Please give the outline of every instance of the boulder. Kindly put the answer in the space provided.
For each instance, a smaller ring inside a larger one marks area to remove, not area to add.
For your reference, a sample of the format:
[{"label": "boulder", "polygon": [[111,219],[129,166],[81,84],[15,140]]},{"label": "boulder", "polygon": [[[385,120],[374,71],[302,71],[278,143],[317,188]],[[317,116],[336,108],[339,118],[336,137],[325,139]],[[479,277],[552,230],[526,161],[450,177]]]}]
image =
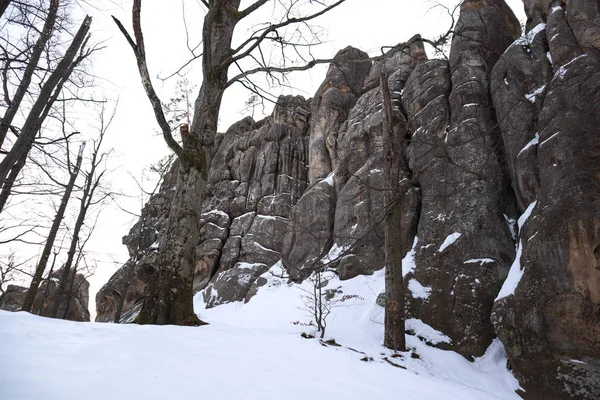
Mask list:
[{"label": "boulder", "polygon": [[250,264],[241,262],[243,263],[237,263],[230,269],[219,274],[202,292],[203,298],[207,308],[211,308],[223,304],[232,302],[245,300],[248,293],[256,280],[270,268],[266,265],[261,263]]}]

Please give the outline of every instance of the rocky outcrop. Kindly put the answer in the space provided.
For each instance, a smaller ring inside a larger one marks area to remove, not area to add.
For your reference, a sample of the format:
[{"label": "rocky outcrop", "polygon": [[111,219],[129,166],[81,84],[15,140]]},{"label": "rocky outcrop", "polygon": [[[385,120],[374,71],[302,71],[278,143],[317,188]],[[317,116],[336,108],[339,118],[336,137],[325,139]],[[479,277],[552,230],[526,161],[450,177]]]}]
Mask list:
[{"label": "rocky outcrop", "polygon": [[[61,304],[58,309],[58,318],[74,321],[85,322],[90,320],[90,314],[88,309],[89,297],[89,283],[83,274],[77,272],[74,277],[72,273],[69,276],[66,287],[69,291],[69,296],[65,293],[62,297]],[[53,316],[53,310],[55,301],[59,291],[58,283],[59,279],[62,275],[63,269],[60,269],[51,273],[50,277],[41,282],[30,313],[47,317]],[[20,311],[25,299],[27,288],[15,285],[9,285],[4,296],[0,299],[0,309],[10,311]],[[68,298],[68,302],[64,300]]]},{"label": "rocky outcrop", "polygon": [[[340,154],[336,144],[340,127],[348,118],[348,114],[360,96],[362,87],[371,67],[367,54],[354,48],[349,47],[336,54],[325,79],[312,101],[312,114],[309,138],[310,143],[308,172],[310,186],[304,194],[291,214],[291,228],[286,234],[284,241],[283,263],[290,275],[295,279],[301,279],[320,266],[320,260],[332,245],[337,192],[334,186],[334,170],[339,163]],[[316,214],[313,210],[320,210]]]},{"label": "rocky outcrop", "polygon": [[[384,206],[385,188],[383,172],[382,124],[383,120],[382,104],[383,98],[379,83],[383,72],[387,74],[394,102],[394,120],[405,120],[399,99],[405,83],[415,66],[426,58],[422,43],[418,36],[410,40],[408,45],[401,44],[390,50],[383,59],[374,63],[369,70],[352,60],[347,65],[342,62],[357,52],[346,49],[338,54],[339,63],[331,67],[327,77],[314,99],[329,99],[330,101],[313,101],[313,114],[320,120],[328,121],[339,120],[340,114],[345,116],[342,124],[321,124],[311,131],[311,143],[319,143],[322,138],[326,138],[327,149],[326,168],[319,162],[309,165],[317,171],[313,176],[317,179],[302,197],[292,213],[293,229],[286,237],[283,264],[294,278],[323,266],[334,269],[343,280],[362,274],[371,274],[385,265],[383,246],[384,240],[382,224],[385,213]],[[331,107],[331,99],[337,99],[344,107]],[[358,97],[356,87],[362,88]]]},{"label": "rocky outcrop", "polygon": [[[528,399],[600,398],[600,290],[599,145],[600,41],[598,1],[523,0],[528,17],[527,33],[521,36],[519,23],[503,0],[465,0],[462,4],[448,60],[428,60],[419,35],[372,61],[358,49],[346,48],[337,54],[324,81],[312,100],[289,96],[280,98],[271,116],[257,122],[247,117],[216,138],[205,195],[200,212],[200,239],[197,245],[194,287],[209,308],[233,301],[249,301],[265,283],[265,272],[275,264],[283,267],[293,281],[301,281],[317,268],[328,268],[344,279],[375,272],[385,266],[383,226],[387,186],[384,178],[382,90],[379,81],[387,75],[392,103],[393,146],[397,157],[385,165],[399,165],[401,221],[399,225],[402,253],[414,246],[405,264],[406,310],[408,317],[419,319],[452,338],[447,346],[468,358],[482,355],[498,334]],[[133,259],[101,290],[98,299],[99,320],[110,320],[121,292],[126,292],[123,321],[133,320],[158,250],[157,233],[163,230],[175,179],[168,175],[160,193],[150,200],[140,221],[125,239]]]},{"label": "rocky outcrop", "polygon": [[333,170],[333,164],[338,157],[335,145],[336,135],[341,124],[346,120],[350,109],[361,94],[361,90],[371,67],[371,63],[368,59],[368,54],[351,47],[347,47],[339,52],[334,58],[324,81],[317,92],[312,103],[312,112],[310,136],[309,169],[309,182],[314,184],[316,180],[326,178]]},{"label": "rocky outcrop", "polygon": [[[503,55],[494,72],[498,92],[493,98],[498,107],[504,107],[507,120],[524,122],[520,133],[509,123],[501,125],[506,146],[516,156],[508,160],[519,177],[526,173],[536,179],[536,190],[530,190],[529,179],[512,180],[516,190],[524,193],[522,206],[530,205],[527,215],[531,214],[520,233],[517,258],[494,308],[493,321],[498,335],[505,345],[516,374],[525,390],[525,397],[535,399],[595,399],[600,397],[600,270],[599,265],[600,225],[599,203],[600,120],[600,59],[595,48],[600,35],[596,29],[599,13],[597,2],[569,1],[565,6],[554,0],[548,8],[542,2],[530,3],[543,10],[542,21]],[[509,92],[515,96],[513,109],[507,106]]]},{"label": "rocky outcrop", "polygon": [[257,123],[247,119],[230,129],[219,146],[213,165],[220,165],[211,169],[207,199],[203,205],[203,216],[201,232],[201,242],[197,248],[198,262],[196,271],[197,279],[203,282],[196,289],[201,289],[209,283],[211,293],[207,298],[216,299],[207,303],[208,308],[222,302],[243,300],[255,279],[264,272],[264,267],[273,265],[283,257],[285,235],[292,229],[290,221],[292,211],[308,186],[308,134],[310,110],[309,103],[301,97],[280,97],[271,117]]},{"label": "rocky outcrop", "polygon": [[[310,115],[310,103],[301,97],[287,96],[280,98],[270,118],[257,122],[247,118],[235,124],[224,134],[216,138],[215,148],[200,217],[200,237],[196,249],[197,260],[195,268],[194,291],[202,290],[210,283],[217,284],[220,277],[232,285],[234,281],[227,280],[231,273],[223,274],[239,263],[263,263],[270,266],[282,258],[283,240],[288,228],[291,211],[308,186],[308,119]],[[145,287],[154,270],[153,265],[159,248],[158,233],[164,228],[174,190],[177,168],[176,164],[167,176],[158,194],[152,197],[142,212],[142,217],[123,240],[128,247],[132,259],[110,279],[97,295],[98,321],[108,321],[114,318],[117,302],[124,287],[128,286],[123,312],[131,310],[143,300]],[[246,293],[234,296],[244,298]],[[235,292],[240,293],[241,288],[235,288]]]},{"label": "rocky outcrop", "polygon": [[536,199],[539,193],[539,178],[537,168],[537,143],[539,136],[537,129],[538,118],[543,102],[543,98],[547,85],[553,74],[551,60],[548,56],[548,45],[543,24],[538,24],[531,31],[511,45],[496,64],[493,70],[491,81],[491,91],[504,146],[504,151],[513,189],[521,212]]},{"label": "rocky outcrop", "polygon": [[505,278],[514,255],[514,247],[504,215],[511,211],[512,196],[503,167],[489,86],[491,67],[519,33],[518,21],[502,1],[468,1],[463,3],[452,45],[449,63],[436,61],[417,68],[409,80],[403,99],[410,120],[413,138],[409,151],[411,167],[422,192],[422,204],[415,253],[416,268],[407,276],[409,313],[448,335],[453,340],[453,349],[466,356],[483,354],[495,336],[490,316],[494,300]]}]

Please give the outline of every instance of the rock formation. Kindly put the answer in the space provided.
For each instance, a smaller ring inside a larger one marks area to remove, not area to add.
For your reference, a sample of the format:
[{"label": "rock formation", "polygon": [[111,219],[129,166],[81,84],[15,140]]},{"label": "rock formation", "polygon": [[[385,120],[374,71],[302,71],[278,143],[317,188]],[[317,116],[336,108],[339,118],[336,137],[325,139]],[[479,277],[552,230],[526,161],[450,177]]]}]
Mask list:
[{"label": "rock formation", "polygon": [[493,321],[498,335],[503,342],[516,373],[529,398],[560,398],[595,399],[600,397],[600,243],[599,185],[600,139],[600,60],[598,52],[600,9],[597,2],[570,1],[565,5],[553,0],[547,8],[542,2],[535,4],[529,18],[538,22],[525,37],[518,41],[504,54],[494,70],[494,103],[506,116],[501,126],[515,191],[521,194],[520,208],[529,206],[530,215],[519,234],[519,252],[511,270],[514,279],[509,278],[494,308]]},{"label": "rock formation", "polygon": [[[413,239],[399,244],[415,263],[406,263],[406,313],[451,337],[450,348],[469,358],[482,355],[496,335],[501,339],[527,399],[600,399],[600,120],[600,4],[593,0],[523,0],[528,19],[525,34],[504,0],[466,0],[462,4],[448,60],[428,60],[420,36],[396,46],[374,63],[358,49],[346,48],[337,54],[313,100],[288,96],[280,98],[271,116],[258,122],[246,117],[216,138],[206,193],[202,203],[194,287],[209,307],[233,301],[249,301],[266,281],[263,275],[275,264],[283,267],[293,282],[303,280],[317,268],[333,268],[343,280],[384,268],[383,233],[384,197],[381,75],[387,74],[393,105],[393,121],[401,174],[402,237]],[[124,239],[132,258],[97,295],[98,321],[112,320],[120,293],[125,293],[123,321],[131,321],[142,299],[158,248],[157,233],[163,229],[176,177],[168,175],[160,191],[144,208],[141,220]]]},{"label": "rock formation", "polygon": [[403,100],[415,135],[410,146],[410,161],[421,190],[422,202],[415,252],[416,269],[407,276],[409,291],[413,292],[408,298],[410,314],[448,335],[453,341],[453,348],[465,356],[482,355],[495,335],[490,319],[491,309],[514,256],[514,247],[504,215],[511,213],[512,196],[503,168],[499,137],[489,90],[490,72],[497,59],[520,33],[519,23],[503,1],[465,1],[462,6],[452,45],[449,63],[434,62],[419,69],[411,76]]},{"label": "rock formation", "polygon": [[[58,311],[58,317],[73,321],[85,322],[90,320],[90,314],[88,309],[89,295],[89,283],[83,274],[77,273],[74,277],[71,273],[66,287],[70,289],[69,303],[64,300],[68,298],[65,293],[62,297],[63,299]],[[42,281],[32,307],[31,313],[38,315],[49,317],[52,313],[55,300],[58,293],[58,282],[63,270],[59,270],[52,272],[49,278]],[[4,296],[0,300],[0,309],[10,311],[17,311],[21,310],[28,288],[15,285],[9,285]]]}]

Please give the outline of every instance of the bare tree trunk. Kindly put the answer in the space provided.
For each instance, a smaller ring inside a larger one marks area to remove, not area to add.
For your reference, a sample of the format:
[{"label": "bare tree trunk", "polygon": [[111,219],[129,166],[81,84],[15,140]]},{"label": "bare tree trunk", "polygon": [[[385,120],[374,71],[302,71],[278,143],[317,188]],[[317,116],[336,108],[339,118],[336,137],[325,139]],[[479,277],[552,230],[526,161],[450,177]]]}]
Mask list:
[{"label": "bare tree trunk", "polygon": [[383,101],[382,105],[384,113],[383,138],[384,169],[386,189],[386,214],[384,223],[386,268],[385,279],[385,290],[386,296],[384,345],[388,348],[399,351],[405,351],[404,289],[402,270],[403,247],[402,228],[402,212],[400,198],[400,177],[401,157],[398,146],[396,144],[397,140],[393,136],[392,108],[387,74],[381,73],[381,90],[383,94]]},{"label": "bare tree trunk", "polygon": [[25,165],[27,157],[23,157],[15,163],[4,183],[0,192],[0,212],[3,210],[9,198],[12,191],[13,186],[17,179],[20,172]]},{"label": "bare tree trunk", "polygon": [[[59,308],[63,298],[69,277],[69,273],[74,260],[80,238],[80,234],[96,191],[101,182],[104,171],[97,176],[95,175],[98,167],[102,161],[103,157],[100,153],[101,146],[104,138],[105,129],[103,117],[101,116],[103,125],[98,140],[94,142],[90,169],[87,173],[82,195],[81,195],[79,212],[73,230],[72,237],[65,264],[59,282],[58,290],[50,317],[57,318]],[[71,297],[67,296],[67,305]],[[80,254],[84,250],[80,248]]]},{"label": "bare tree trunk", "polygon": [[140,313],[136,322],[143,324],[156,324],[199,325],[203,324],[194,313],[193,306],[193,281],[196,257],[195,252],[198,238],[200,201],[206,184],[198,171],[193,168],[187,171],[182,167],[180,168],[176,191],[171,208],[165,232],[162,236],[159,251],[159,257],[155,271],[146,289],[146,294]]},{"label": "bare tree trunk", "polygon": [[2,16],[12,1],[13,0],[0,0],[0,17]]},{"label": "bare tree trunk", "polygon": [[16,165],[24,164],[22,160],[26,158],[33,145],[36,136],[40,128],[52,105],[58,96],[63,84],[67,81],[73,70],[86,56],[81,54],[77,57],[80,50],[84,47],[91,24],[91,17],[87,16],[84,20],[72,42],[57,67],[51,74],[40,90],[40,94],[36,100],[21,130],[21,133],[11,149],[0,163],[0,181],[5,192],[5,187],[9,173],[14,170]]},{"label": "bare tree trunk", "polygon": [[82,161],[83,145],[80,149],[74,169],[70,174],[70,178],[60,203],[59,208],[55,217],[47,239],[39,262],[28,290],[22,307],[22,311],[31,312],[32,307],[45,269],[58,231],[66,210],[67,205],[74,187],[76,179],[79,173]]},{"label": "bare tree trunk", "polygon": [[[132,38],[118,19],[112,17],[134,52],[142,83],[166,142],[181,161],[177,189],[161,244],[155,273],[147,287],[144,301],[137,323],[178,324],[199,324],[191,302],[194,265],[196,261],[195,246],[199,236],[197,214],[202,199],[208,173],[210,149],[217,131],[219,112],[224,92],[232,84],[238,82],[246,86],[250,75],[258,73],[284,73],[309,69],[317,63],[312,61],[302,66],[286,66],[273,66],[263,58],[261,43],[280,42],[282,53],[288,45],[299,51],[297,46],[306,45],[294,42],[287,43],[281,31],[295,25],[305,24],[342,4],[346,0],[339,0],[317,12],[300,17],[295,16],[294,6],[298,2],[290,2],[290,6],[285,6],[288,17],[276,23],[264,23],[262,28],[252,34],[236,48],[232,48],[232,38],[237,23],[265,5],[270,0],[256,0],[240,11],[241,0],[201,0],[207,11],[203,22],[202,39],[203,48],[202,57],[203,81],[194,108],[194,115],[190,132],[182,130],[182,147],[174,140],[160,101],[153,88],[147,66],[140,18],[142,0],[134,0],[132,9],[134,38]],[[260,66],[244,71],[240,63],[243,59],[255,61]],[[233,64],[242,71],[228,81],[228,70]]]},{"label": "bare tree trunk", "polygon": [[[196,259],[195,250],[199,236],[199,211],[207,181],[210,149],[217,131],[218,118],[223,95],[227,85],[227,69],[226,61],[230,56],[231,40],[238,16],[232,11],[238,9],[241,0],[221,0],[223,4],[210,8],[204,20],[203,33],[204,56],[203,61],[203,81],[198,98],[195,103],[195,114],[189,134],[182,130],[183,156],[179,173],[177,187],[164,234],[162,238],[156,270],[147,287],[144,302],[136,322],[142,324],[162,324],[195,325],[203,324],[193,311],[193,282]],[[134,24],[135,35],[141,29]]]},{"label": "bare tree trunk", "polygon": [[[63,298],[67,284],[69,280],[69,275],[79,240],[79,235],[87,213],[87,208],[86,204],[88,195],[85,190],[81,200],[81,207],[74,227],[73,234],[67,255],[67,259],[62,269],[62,273],[59,279],[57,294],[56,294],[52,310],[50,317],[57,318],[59,308]],[[91,180],[90,176],[89,180]]]},{"label": "bare tree trunk", "polygon": [[[70,309],[71,301],[73,299],[77,296],[74,295],[79,291],[79,285],[76,291],[74,293],[73,289],[77,272],[77,264],[73,269],[67,292],[65,309],[62,316],[62,319],[67,319],[67,316]],[[59,302],[58,302],[54,304],[59,304]]]},{"label": "bare tree trunk", "polygon": [[[34,46],[28,61],[21,80],[17,89],[0,122],[0,148],[6,137],[8,131],[18,111],[22,101],[27,93],[34,73],[38,66],[39,61],[49,40],[52,36],[59,6],[59,0],[51,0],[47,16],[42,30],[39,37]],[[4,13],[11,0],[0,0],[0,16]],[[5,68],[9,67],[10,63],[8,61]]]},{"label": "bare tree trunk", "polygon": [[[58,255],[58,251],[55,251],[53,255],[54,255],[53,259],[47,278],[47,283],[46,287],[44,291],[43,298],[44,300],[48,298],[48,295],[50,291],[50,279],[54,270],[54,268],[56,264],[56,260]],[[40,306],[40,308],[38,312],[38,315],[44,315],[44,312],[46,308],[45,305],[45,301],[43,301]]]}]

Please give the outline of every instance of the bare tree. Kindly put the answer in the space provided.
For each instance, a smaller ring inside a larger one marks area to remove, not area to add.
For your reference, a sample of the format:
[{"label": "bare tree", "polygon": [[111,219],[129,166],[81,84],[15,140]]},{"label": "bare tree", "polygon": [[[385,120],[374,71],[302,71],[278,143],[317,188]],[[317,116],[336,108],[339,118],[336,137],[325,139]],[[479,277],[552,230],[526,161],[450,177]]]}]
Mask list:
[{"label": "bare tree", "polygon": [[[58,209],[55,216],[45,244],[44,248],[28,290],[22,308],[23,311],[31,311],[35,298],[49,259],[56,237],[65,214],[66,209],[75,185],[76,180],[80,170],[83,158],[84,144],[81,144],[76,161],[74,166],[69,163],[69,173],[70,177],[68,182],[65,186],[65,190]],[[67,147],[67,157],[69,157],[68,149]]]},{"label": "bare tree", "polygon": [[[44,0],[38,4],[19,2],[12,2],[13,6],[5,12],[11,12],[21,19],[16,22],[21,28],[25,26],[21,41],[16,41],[8,35],[13,30],[6,28],[0,36],[0,50],[3,54],[2,75],[3,101],[7,107],[0,122],[0,145],[5,156],[0,163],[0,212],[2,212],[12,192],[14,184],[26,164],[29,153],[37,142],[36,138],[63,90],[67,87],[74,72],[97,48],[88,48],[89,33],[91,18],[86,15],[75,34],[68,31],[66,21],[60,21],[57,16],[61,7],[69,7],[68,1],[61,5],[61,0],[49,0],[47,4]],[[71,36],[68,47],[62,51],[60,38],[67,35]],[[43,26],[38,29],[36,21],[43,21]],[[14,139],[8,140],[8,132],[13,133]],[[14,119],[19,115],[23,115],[23,121]],[[37,39],[32,44],[32,39],[39,32]]]},{"label": "bare tree", "polygon": [[[251,83],[250,77],[258,73],[275,74],[307,69],[315,65],[314,60],[300,66],[287,66],[284,59],[280,65],[273,65],[261,54],[262,48],[266,43],[276,43],[281,46],[282,51],[298,49],[300,45],[296,38],[289,38],[284,31],[287,27],[306,26],[311,21],[341,5],[346,0],[340,0],[327,5],[323,2],[301,1],[278,2],[286,7],[283,18],[278,22],[266,22],[237,45],[232,42],[237,24],[267,4],[270,0],[257,0],[244,9],[240,9],[241,0],[203,0],[202,4],[207,8],[202,30],[202,65],[203,79],[195,105],[191,127],[182,129],[182,144],[178,143],[173,137],[160,100],[153,87],[146,60],[145,47],[141,24],[141,0],[134,0],[132,12],[133,16],[133,39],[121,22],[115,18],[116,23],[133,50],[143,85],[166,143],[181,161],[177,187],[161,246],[156,270],[147,288],[147,292],[137,323],[192,325],[202,324],[194,312],[192,301],[193,274],[195,265],[195,250],[199,232],[197,211],[205,189],[212,144],[216,134],[219,113],[224,92],[231,84],[240,83],[255,90]],[[238,67],[242,72],[229,79],[230,66]],[[307,6],[320,9],[313,13],[298,15]],[[248,60],[255,61],[258,65],[248,68],[243,68],[243,63]]]},{"label": "bare tree", "polygon": [[[91,206],[100,203],[109,196],[105,193],[98,193],[107,170],[102,168],[110,152],[102,152],[102,144],[106,133],[110,126],[114,116],[114,110],[110,117],[106,119],[104,107],[100,113],[100,125],[97,139],[92,141],[92,148],[90,165],[89,169],[85,174],[85,181],[81,195],[79,211],[73,229],[70,246],[67,255],[67,259],[62,269],[62,273],[59,282],[58,293],[56,294],[51,316],[55,318],[58,316],[58,311],[66,291],[69,280],[69,276],[77,250],[78,245],[85,243],[80,240],[81,231],[88,216],[88,212]],[[72,273],[71,286],[75,278],[75,274],[76,268],[74,268]],[[79,254],[83,252],[83,247],[79,247]],[[69,296],[67,296],[67,305],[69,302]],[[71,293],[70,289],[67,293]]]},{"label": "bare tree", "polygon": [[[87,242],[93,234],[94,228],[93,226],[89,231],[86,238],[82,240],[80,239],[77,245],[78,249],[77,257],[71,272],[69,280],[69,286],[65,293],[57,292],[55,300],[55,304],[60,304],[66,295],[66,300],[61,319],[67,319],[72,302],[80,300],[79,296],[81,287],[86,280],[88,278],[94,274],[96,268],[90,268],[85,259],[85,254],[84,249]],[[83,275],[83,279],[77,279],[78,274]],[[84,263],[84,269],[79,268],[82,262]],[[58,312],[53,317],[58,317]]]}]

